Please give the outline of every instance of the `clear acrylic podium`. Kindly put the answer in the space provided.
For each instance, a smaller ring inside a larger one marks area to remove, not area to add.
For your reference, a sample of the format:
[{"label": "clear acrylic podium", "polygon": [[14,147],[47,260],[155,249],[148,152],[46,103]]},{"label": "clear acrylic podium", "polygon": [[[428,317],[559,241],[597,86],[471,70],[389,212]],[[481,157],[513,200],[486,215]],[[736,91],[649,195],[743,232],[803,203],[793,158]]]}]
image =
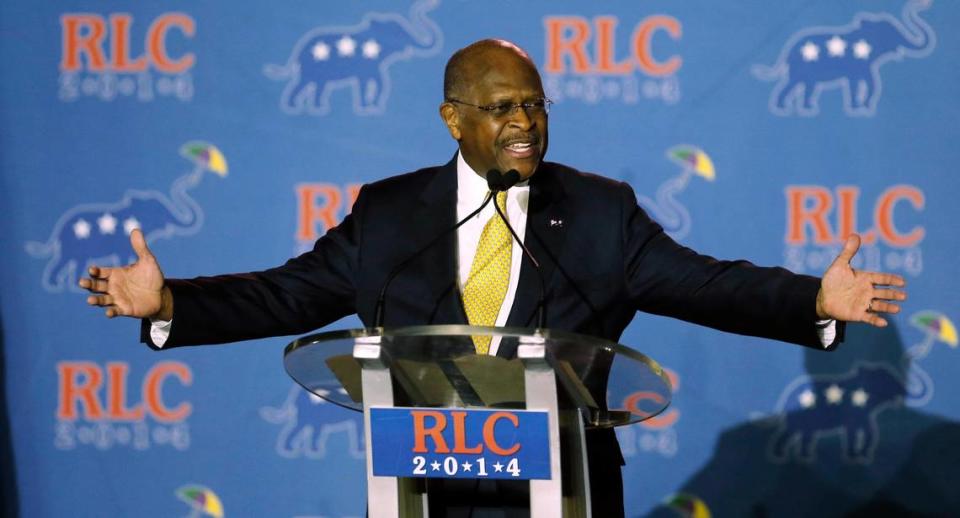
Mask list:
[{"label": "clear acrylic podium", "polygon": [[[584,434],[587,428],[618,426],[637,422],[661,413],[669,404],[672,387],[658,363],[631,348],[601,339],[559,331],[452,325],[338,331],[305,336],[287,345],[283,361],[288,374],[305,389],[335,404],[364,413],[367,465],[368,516],[374,517],[426,517],[429,494],[421,478],[374,475],[371,433],[371,409],[395,408],[538,410],[547,413],[546,443],[549,453],[549,479],[529,480],[531,517],[590,517],[590,495]],[[476,355],[471,336],[491,336],[500,339],[498,356]]]}]

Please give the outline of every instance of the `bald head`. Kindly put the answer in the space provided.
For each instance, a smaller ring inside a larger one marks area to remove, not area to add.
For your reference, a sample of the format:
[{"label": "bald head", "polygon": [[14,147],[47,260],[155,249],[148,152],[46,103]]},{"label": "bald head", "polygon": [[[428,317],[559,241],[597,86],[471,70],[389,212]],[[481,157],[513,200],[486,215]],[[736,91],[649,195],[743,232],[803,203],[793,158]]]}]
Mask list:
[{"label": "bald head", "polygon": [[445,72],[444,99],[439,108],[440,114],[451,135],[458,143],[461,155],[473,170],[482,176],[492,169],[504,172],[515,170],[525,179],[533,175],[546,151],[548,142],[546,101],[539,72],[529,56],[515,44],[502,40],[489,39],[476,42],[456,52],[449,60]]},{"label": "bald head", "polygon": [[532,70],[536,71],[536,66],[526,52],[514,43],[500,39],[484,39],[473,43],[455,52],[448,61],[445,69],[444,80],[444,99],[461,98],[477,80],[495,67],[500,66],[501,60],[514,58],[526,62]]}]

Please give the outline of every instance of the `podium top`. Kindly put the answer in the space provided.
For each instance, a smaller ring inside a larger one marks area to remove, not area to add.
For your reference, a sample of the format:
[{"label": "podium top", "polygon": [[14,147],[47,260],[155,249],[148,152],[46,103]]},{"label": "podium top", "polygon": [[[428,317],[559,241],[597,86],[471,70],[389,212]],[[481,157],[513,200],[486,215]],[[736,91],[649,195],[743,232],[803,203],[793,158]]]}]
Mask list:
[{"label": "podium top", "polygon": [[[561,385],[562,406],[582,408],[587,427],[612,427],[641,421],[661,413],[670,402],[671,385],[662,368],[652,359],[628,347],[602,339],[561,331],[455,325],[438,325],[335,331],[305,336],[290,343],[285,349],[284,362],[286,370],[295,381],[320,398],[352,410],[362,410],[361,363],[354,355],[377,346],[377,358],[393,375],[394,397],[396,406],[440,407],[525,409],[524,361],[535,363],[541,361],[529,355],[542,345],[543,359],[539,365],[548,365],[553,368]],[[502,337],[498,356],[476,355],[471,336]]]}]

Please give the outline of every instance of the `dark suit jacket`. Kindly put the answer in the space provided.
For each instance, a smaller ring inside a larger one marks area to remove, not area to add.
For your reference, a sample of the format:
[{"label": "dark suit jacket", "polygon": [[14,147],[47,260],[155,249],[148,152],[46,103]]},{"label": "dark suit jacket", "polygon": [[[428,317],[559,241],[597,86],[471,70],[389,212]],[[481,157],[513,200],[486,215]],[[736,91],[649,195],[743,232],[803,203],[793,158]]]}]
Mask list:
[{"label": "dark suit jacket", "polygon": [[[718,261],[676,244],[637,204],[635,194],[627,184],[580,172],[559,164],[544,162],[531,179],[526,244],[541,263],[547,290],[546,327],[617,340],[637,310],[674,317],[722,330],[822,348],[815,330],[815,301],[820,279],[790,273],[782,268],[761,268],[744,261]],[[392,269],[456,222],[456,159],[441,167],[433,167],[369,184],[361,190],[351,215],[315,243],[314,249],[274,269],[254,273],[168,281],[174,296],[175,323],[165,347],[228,342],[270,336],[306,333],[355,312],[366,325],[371,325],[378,292]],[[457,234],[451,233],[404,270],[389,287],[384,325],[467,324],[457,281]],[[620,454],[612,430],[588,433],[591,467],[614,466],[603,473],[590,473],[594,488],[612,485],[601,479],[619,479]],[[534,326],[539,283],[532,265],[525,258],[507,326]],[[507,342],[497,354],[510,357],[516,352]]]}]

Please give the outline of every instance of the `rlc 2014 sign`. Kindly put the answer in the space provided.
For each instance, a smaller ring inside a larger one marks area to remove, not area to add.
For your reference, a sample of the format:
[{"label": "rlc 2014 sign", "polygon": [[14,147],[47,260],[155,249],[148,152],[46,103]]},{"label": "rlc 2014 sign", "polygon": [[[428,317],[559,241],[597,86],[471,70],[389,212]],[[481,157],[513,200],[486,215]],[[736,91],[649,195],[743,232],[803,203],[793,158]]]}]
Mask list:
[{"label": "rlc 2014 sign", "polygon": [[370,417],[371,443],[374,476],[387,476],[439,478],[481,478],[522,480],[551,478],[550,467],[547,412],[533,411],[467,409],[372,408]]}]

